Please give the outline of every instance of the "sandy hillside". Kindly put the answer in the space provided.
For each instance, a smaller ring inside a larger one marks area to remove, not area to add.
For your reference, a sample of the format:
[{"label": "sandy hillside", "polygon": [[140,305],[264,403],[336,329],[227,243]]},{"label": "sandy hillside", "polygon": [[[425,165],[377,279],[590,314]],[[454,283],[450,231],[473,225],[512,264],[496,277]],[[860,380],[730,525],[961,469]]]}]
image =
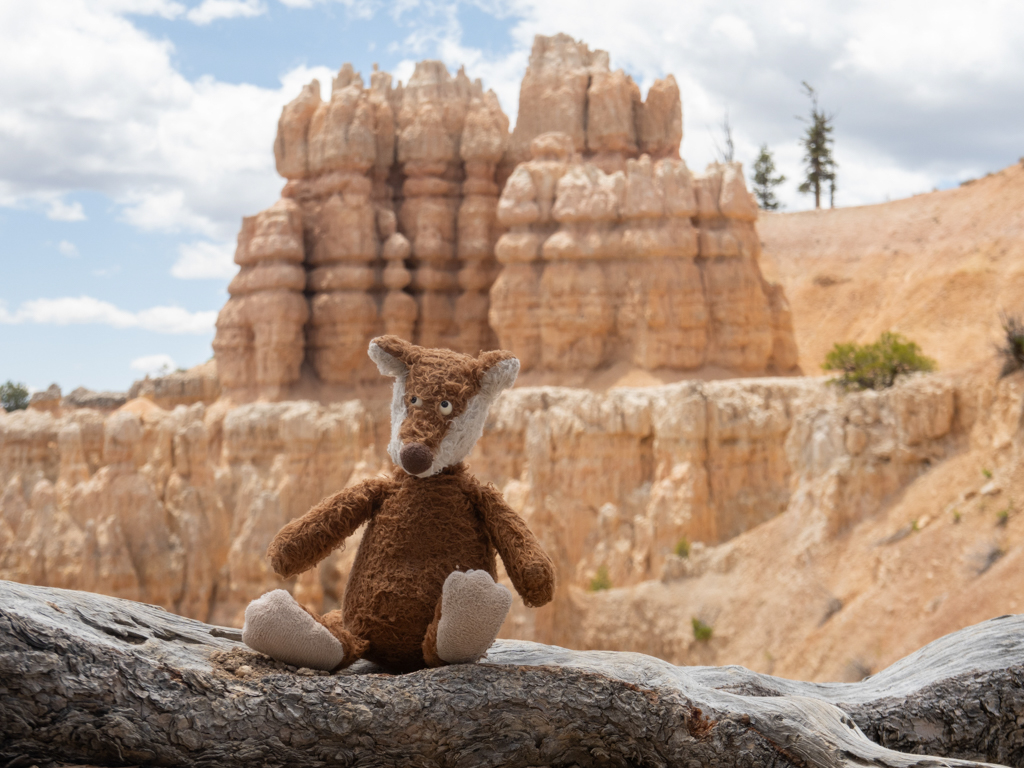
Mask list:
[{"label": "sandy hillside", "polygon": [[886,329],[897,331],[918,342],[926,353],[938,361],[940,369],[949,370],[990,360],[999,337],[998,310],[1024,314],[1024,165],[1018,164],[960,187],[878,205],[795,213],[762,214],[758,225],[764,248],[762,267],[767,278],[783,283],[792,309],[801,366],[806,374],[815,375],[832,344],[838,341],[871,341]]}]

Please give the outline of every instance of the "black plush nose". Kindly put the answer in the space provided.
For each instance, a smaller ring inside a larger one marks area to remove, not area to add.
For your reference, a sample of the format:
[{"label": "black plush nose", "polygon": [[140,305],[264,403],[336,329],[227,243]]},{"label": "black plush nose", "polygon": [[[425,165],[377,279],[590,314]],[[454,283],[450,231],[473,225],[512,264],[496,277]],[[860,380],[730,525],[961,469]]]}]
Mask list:
[{"label": "black plush nose", "polygon": [[420,443],[410,443],[403,446],[400,452],[400,461],[404,470],[413,475],[418,475],[428,470],[433,462],[433,457],[431,451],[424,445]]}]

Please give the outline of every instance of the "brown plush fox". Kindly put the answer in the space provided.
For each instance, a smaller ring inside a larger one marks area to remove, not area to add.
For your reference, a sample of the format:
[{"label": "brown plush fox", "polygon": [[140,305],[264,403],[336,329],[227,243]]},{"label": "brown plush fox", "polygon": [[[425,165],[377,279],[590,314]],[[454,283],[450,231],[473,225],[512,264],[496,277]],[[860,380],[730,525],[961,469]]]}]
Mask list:
[{"label": "brown plush fox", "polygon": [[489,407],[500,392],[514,384],[520,362],[505,351],[485,352],[476,358],[442,349],[424,349],[390,335],[371,340],[369,354],[383,375],[395,377],[391,410],[392,429],[388,452],[396,467],[391,476],[373,478],[325,499],[278,532],[267,553],[276,573],[286,578],[313,567],[364,523],[368,523],[346,587],[343,609],[319,616],[305,610],[284,590],[273,591],[252,602],[246,609],[242,640],[253,649],[295,666],[335,670],[363,657],[398,672],[477,661],[492,644],[511,605],[510,591],[495,582],[495,553],[500,555],[513,585],[528,606],[542,606],[551,600],[554,588],[553,564],[523,521],[503,500],[498,490],[475,479],[462,463],[481,435]]}]

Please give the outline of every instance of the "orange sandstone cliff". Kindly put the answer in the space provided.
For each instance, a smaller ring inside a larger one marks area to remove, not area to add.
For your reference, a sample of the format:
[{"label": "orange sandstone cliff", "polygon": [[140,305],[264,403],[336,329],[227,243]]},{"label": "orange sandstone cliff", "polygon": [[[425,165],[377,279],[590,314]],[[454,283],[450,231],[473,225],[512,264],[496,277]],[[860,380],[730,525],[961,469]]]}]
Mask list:
[{"label": "orange sandstone cliff", "polygon": [[678,155],[683,121],[678,87],[671,76],[656,82],[643,102],[636,84],[621,71],[610,71],[608,54],[559,35],[537,38],[522,86],[518,123],[513,134],[494,94],[461,71],[453,78],[440,62],[421,62],[407,84],[393,85],[388,74],[374,71],[368,88],[349,64],[341,69],[325,102],[316,80],[283,110],[274,149],[279,173],[287,179],[279,202],[243,222],[235,259],[240,267],[218,321],[214,346],[221,386],[234,400],[282,400],[300,394],[320,397],[378,379],[364,352],[370,337],[391,332],[425,346],[444,346],[470,353],[501,345],[517,353],[525,369],[565,372],[598,371],[618,363],[644,370],[695,371],[709,367],[724,375],[795,372],[797,361],[791,318],[781,287],[764,281],[758,263],[757,210],[738,164],[714,165],[695,178]]}]

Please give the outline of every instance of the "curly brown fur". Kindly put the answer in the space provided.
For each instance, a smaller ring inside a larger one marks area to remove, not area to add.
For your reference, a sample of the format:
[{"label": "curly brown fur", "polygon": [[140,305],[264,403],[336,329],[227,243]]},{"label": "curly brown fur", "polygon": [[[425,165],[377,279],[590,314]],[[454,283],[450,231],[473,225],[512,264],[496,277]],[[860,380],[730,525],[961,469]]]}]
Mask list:
[{"label": "curly brown fur", "polygon": [[341,491],[321,501],[302,517],[287,524],[276,536],[268,548],[267,555],[274,570],[283,578],[288,578],[311,568],[327,556],[371,516],[373,512],[384,500],[392,489],[393,481],[386,478],[373,478],[353,487]]},{"label": "curly brown fur", "polygon": [[399,487],[384,503],[368,525],[356,556],[344,597],[345,626],[357,635],[371,641],[365,657],[377,663],[398,669],[415,669],[424,666],[423,643],[429,626],[433,622],[445,579],[455,570],[485,570],[494,577],[496,570],[495,551],[475,509],[463,490],[464,465],[459,464],[429,478],[401,477]]},{"label": "curly brown fur", "polygon": [[358,637],[347,630],[344,625],[343,611],[334,610],[317,619],[345,646],[345,656],[335,669],[345,668],[365,655],[369,645],[368,641]]},{"label": "curly brown fur", "polygon": [[437,633],[441,617],[442,605],[442,600],[438,599],[433,620],[428,627],[422,644],[423,656],[426,666],[433,668],[443,666],[447,663],[438,655],[437,648]]},{"label": "curly brown fur", "polygon": [[[460,461],[428,477],[414,476],[397,467],[391,477],[371,479],[320,502],[303,517],[284,526],[267,551],[275,570],[284,577],[312,567],[365,521],[367,525],[345,591],[343,608],[318,619],[347,647],[343,667],[361,656],[398,672],[445,664],[437,653],[437,634],[444,581],[454,571],[482,570],[496,577],[496,554],[500,554],[514,586],[529,606],[540,606],[551,600],[555,586],[553,564],[520,517],[507,505],[494,487],[479,484]],[[441,443],[451,424],[481,391],[485,373],[512,356],[506,352],[489,352],[473,358],[446,350],[422,349],[392,336],[372,341],[389,355],[378,362],[382,370],[404,379],[407,398],[421,398],[421,407],[410,407],[399,434],[404,442],[420,442],[433,450]],[[442,414],[437,407],[444,399],[453,405],[451,414]],[[491,383],[491,388],[487,403],[497,394]],[[511,385],[515,369],[502,386]]]},{"label": "curly brown fur", "polygon": [[491,484],[483,485],[467,473],[461,479],[464,492],[480,515],[482,519],[490,541],[497,551],[514,586],[528,607],[539,607],[548,603],[553,597],[555,585],[553,562],[543,550],[526,524],[505,502],[500,492]]},{"label": "curly brown fur", "polygon": [[[434,451],[443,438],[450,423],[464,412],[470,400],[480,392],[480,375],[500,361],[513,358],[512,353],[504,351],[486,352],[475,358],[446,349],[426,349],[414,346],[393,336],[383,336],[373,340],[376,344],[408,365],[409,369],[405,384],[408,415],[402,426],[400,434],[405,443],[418,442]],[[452,404],[451,414],[441,414],[437,407],[443,400]],[[419,400],[418,406],[411,403],[413,396]]]}]

